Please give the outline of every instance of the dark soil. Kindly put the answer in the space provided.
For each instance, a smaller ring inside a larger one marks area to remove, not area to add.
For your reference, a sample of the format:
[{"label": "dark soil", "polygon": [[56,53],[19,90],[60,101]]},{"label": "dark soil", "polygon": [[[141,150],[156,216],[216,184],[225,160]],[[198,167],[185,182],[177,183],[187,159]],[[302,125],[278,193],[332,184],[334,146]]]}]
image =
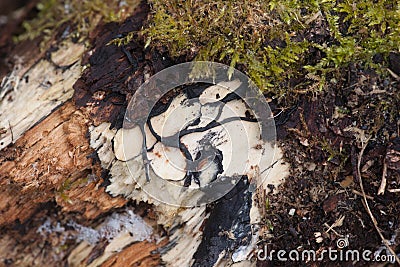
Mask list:
[{"label": "dark soil", "polygon": [[[285,154],[285,160],[291,165],[291,173],[284,184],[275,193],[267,196],[270,204],[265,221],[267,227],[261,247],[268,244],[268,251],[282,249],[288,252],[292,250],[315,250],[319,256],[322,250],[337,249],[337,241],[341,238],[348,238],[348,245],[343,251],[359,249],[360,253],[366,250],[383,255],[387,253],[363,202],[360,185],[362,181],[368,200],[368,204],[384,237],[391,242],[392,250],[400,253],[400,193],[391,193],[389,189],[400,188],[400,166],[399,162],[400,148],[399,126],[400,122],[399,109],[399,82],[391,77],[382,78],[374,72],[352,66],[343,76],[343,81],[335,85],[331,83],[326,92],[322,92],[316,96],[303,96],[299,98],[294,113],[289,107],[286,112],[291,114],[284,124],[280,122],[285,112],[277,118],[277,125],[278,138]],[[312,262],[290,261],[291,266],[307,266],[320,265],[343,266],[344,261],[332,261],[325,257],[322,261]],[[371,136],[361,160],[361,171],[362,179],[358,179],[356,170],[364,136]],[[387,184],[384,194],[378,195],[378,191],[384,170],[383,164],[387,164]],[[276,258],[271,261],[259,262],[259,266],[284,266],[289,262],[279,262]],[[359,262],[348,262],[349,265],[364,266],[371,263],[361,259]],[[295,209],[295,215],[289,215],[289,209]],[[342,219],[335,228],[331,226]],[[317,243],[318,236],[323,238]]]}]

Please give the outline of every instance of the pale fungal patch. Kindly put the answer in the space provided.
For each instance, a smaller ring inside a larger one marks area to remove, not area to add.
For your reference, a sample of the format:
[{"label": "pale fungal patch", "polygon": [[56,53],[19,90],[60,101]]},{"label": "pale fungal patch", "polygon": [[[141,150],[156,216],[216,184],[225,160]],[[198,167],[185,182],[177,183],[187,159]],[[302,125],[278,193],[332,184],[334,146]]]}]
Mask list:
[{"label": "pale fungal patch", "polygon": [[218,164],[214,161],[210,161],[212,162],[207,162],[208,165],[203,168],[205,169],[201,169],[201,172],[199,176],[200,184],[202,186],[210,184],[211,182],[217,178],[217,175],[219,171]]},{"label": "pale fungal patch", "polygon": [[[114,152],[117,159],[123,161],[127,161],[132,159],[140,155],[142,151],[143,137],[142,131],[139,126],[130,129],[126,129],[122,128],[117,132],[114,138]],[[124,145],[124,140],[130,140]]]},{"label": "pale fungal patch", "polygon": [[[83,241],[69,254],[68,261],[69,266],[81,266],[83,259],[87,258],[99,241],[104,240],[104,239],[109,241],[101,256],[97,258],[87,266],[99,266],[114,254],[122,250],[129,245],[139,241],[151,241],[156,237],[153,237],[153,229],[138,215],[134,214],[132,210],[127,210],[122,213],[114,213],[107,217],[106,220],[95,228],[86,227],[71,221],[68,226],[73,228],[77,233],[76,239]],[[55,232],[51,228],[50,231]]]},{"label": "pale fungal patch", "polygon": [[201,228],[204,221],[210,215],[206,213],[206,207],[199,207],[197,208],[187,209],[179,213],[181,217],[181,221],[186,222],[184,226],[180,227],[169,237],[172,242],[176,242],[176,245],[169,249],[170,250],[163,251],[161,256],[166,265],[172,267],[191,266],[193,262],[192,258],[194,254],[199,246],[201,242],[202,237],[202,233]]},{"label": "pale fungal patch", "polygon": [[[258,182],[258,183],[262,183],[262,187],[268,192],[270,191],[269,186],[269,185],[273,185],[275,189],[272,193],[277,193],[279,190],[279,185],[281,185],[289,175],[290,173],[290,168],[289,164],[284,161],[283,158],[283,152],[281,148],[277,147],[275,150],[274,161],[272,161],[272,166],[270,165],[262,171],[268,171],[268,175],[267,178],[269,178]],[[260,162],[261,166],[263,166],[263,162]]]},{"label": "pale fungal patch", "polygon": [[233,262],[235,263],[245,261],[248,259],[256,246],[255,242],[252,240],[253,242],[249,245],[245,246],[241,246],[233,252],[232,257],[231,257]]},{"label": "pale fungal patch", "polygon": [[113,160],[114,160],[115,156],[113,152],[111,141],[114,137],[116,133],[116,129],[110,129],[111,123],[103,123],[96,127],[91,126],[89,129],[90,134],[90,146],[96,150],[100,160],[103,168],[108,168]]},{"label": "pale fungal patch", "polygon": [[[249,106],[238,95],[239,91],[232,91],[240,87],[242,82],[235,80],[229,82],[203,88],[199,91],[184,90],[172,99],[166,110],[158,106],[163,104],[158,102],[154,103],[155,107],[149,114],[143,125],[136,124],[136,134],[140,134],[138,128],[144,128],[144,139],[128,137],[122,134],[132,129],[119,130],[114,140],[114,150],[118,160],[128,160],[133,157],[122,158],[120,145],[129,146],[126,150],[134,148],[136,156],[140,150],[140,143],[136,140],[141,140],[141,155],[138,160],[142,160],[146,179],[135,179],[142,189],[160,201],[181,206],[192,206],[199,205],[203,201],[211,201],[217,199],[233,188],[242,175],[261,176],[266,173],[273,158],[274,144],[268,144],[267,138],[261,134],[261,126]],[[251,101],[258,101],[253,97]],[[127,140],[121,143],[120,139]],[[136,143],[131,145],[128,141]],[[159,194],[160,189],[164,194]],[[258,105],[263,108],[263,104]]]},{"label": "pale fungal patch", "polygon": [[[174,229],[169,245],[160,251],[163,261],[169,266],[190,266],[193,262],[193,256],[201,242],[203,234],[201,228],[209,214],[205,210],[205,206],[192,208],[183,208],[162,203],[178,203],[183,206],[191,206],[204,197],[204,191],[191,189],[199,189],[198,185],[192,184],[186,188],[182,187],[188,168],[188,160],[181,149],[171,143],[163,143],[162,138],[176,136],[176,142],[184,146],[194,161],[200,154],[205,157],[194,170],[199,171],[200,187],[214,182],[212,180],[226,180],[234,185],[242,175],[247,175],[252,187],[258,185],[267,190],[269,184],[278,185],[288,173],[288,164],[282,164],[282,151],[272,143],[265,142],[261,137],[259,124],[254,120],[248,107],[242,100],[233,99],[224,103],[218,101],[217,96],[207,102],[205,95],[201,96],[203,103],[190,99],[190,106],[186,95],[182,93],[172,101],[167,111],[150,119],[154,130],[161,138],[153,135],[146,123],[144,127],[147,153],[145,153],[149,162],[148,175],[151,182],[146,182],[146,168],[142,151],[143,139],[135,137],[135,142],[130,148],[129,156],[121,154],[121,146],[124,142],[125,134],[131,132],[133,137],[142,133],[138,127],[130,129],[110,130],[108,123],[91,128],[91,146],[97,149],[103,166],[110,170],[111,182],[106,191],[113,195],[123,195],[137,202],[146,202],[152,204],[157,215],[157,222],[167,229]],[[231,251],[224,251],[217,266],[222,266],[226,263],[237,265],[244,263],[250,265],[255,262],[248,260],[255,248],[258,237],[258,228],[262,212],[256,204],[254,193],[249,214],[253,231],[250,241]],[[206,126],[214,120],[223,124],[197,131],[197,128]],[[207,157],[207,151],[219,152],[220,157]],[[187,129],[198,132],[189,132],[180,137],[175,133]],[[113,142],[114,153],[102,150],[103,147],[109,148]],[[219,99],[231,92],[224,93],[220,90]],[[150,195],[145,192],[158,192],[158,195]],[[211,96],[212,90],[208,87],[209,92],[207,97]],[[269,174],[267,179],[262,179],[264,174]],[[196,126],[195,119],[200,119]],[[165,130],[162,125],[167,125]]]},{"label": "pale fungal patch", "polygon": [[168,147],[158,141],[155,145],[153,150],[147,154],[150,161],[150,164],[156,175],[160,177],[168,177],[169,180],[176,181],[183,180],[186,174],[186,161],[182,153],[179,148],[173,147]]},{"label": "pale fungal patch", "polygon": [[221,82],[216,85],[211,86],[205,89],[199,97],[199,100],[202,105],[218,101],[222,99],[227,95],[238,88],[239,88],[242,83],[240,80],[236,79],[236,80],[224,82]]},{"label": "pale fungal patch", "polygon": [[[128,198],[134,198],[138,196],[136,191],[140,189],[140,187],[136,182],[139,178],[145,175],[142,160],[137,158],[126,162],[119,161],[115,161],[112,165],[110,169],[109,168],[111,177],[110,179],[111,183],[107,188],[107,192],[114,196],[122,195]],[[138,198],[139,202],[145,199]]]},{"label": "pale fungal patch", "polygon": [[258,124],[254,123],[239,121],[233,121],[224,125],[224,130],[229,133],[235,133],[230,135],[230,142],[225,142],[221,144],[221,150],[226,151],[223,155],[233,155],[230,157],[225,157],[222,163],[224,167],[223,175],[227,176],[242,175],[247,174],[250,170],[251,164],[258,164],[258,161],[250,162],[249,156],[250,156],[249,151],[253,144],[248,142],[254,141],[256,142],[260,141],[252,138],[259,136],[259,129]]},{"label": "pale fungal patch", "polygon": [[197,127],[204,127],[209,123],[216,119],[218,115],[218,109],[215,108],[215,104],[214,103],[210,104],[211,103],[207,103],[203,105],[202,104],[200,113],[201,111],[200,123],[196,126],[190,126],[189,129],[193,129]]},{"label": "pale fungal patch", "polygon": [[[128,210],[124,213],[114,213],[107,217],[105,221],[95,229],[90,227],[83,226],[74,222],[68,223],[68,226],[73,228],[77,233],[77,240],[83,240],[87,242],[92,245],[94,245],[102,239],[107,239],[105,240],[111,241],[118,237],[125,236],[125,234],[129,234],[130,238],[129,242],[149,240],[150,241],[153,233],[153,229],[148,225],[145,222],[140,216],[134,214],[132,210]],[[121,247],[113,250],[116,251],[120,251]]]},{"label": "pale fungal patch", "polygon": [[[140,157],[124,162],[115,159],[111,159],[109,155],[105,156],[99,155],[100,160],[106,160],[101,164],[110,165],[111,184],[107,187],[107,191],[115,196],[122,195],[137,202],[146,202],[154,205],[153,208],[157,215],[157,223],[164,226],[167,229],[177,229],[170,238],[172,245],[166,246],[167,250],[162,250],[161,253],[162,260],[169,266],[190,266],[193,256],[201,242],[203,233],[202,234],[201,227],[208,216],[205,206],[184,209],[159,202],[155,199],[144,192],[137,182],[141,180],[144,184],[145,176],[143,162]],[[93,148],[98,149],[104,146],[110,147],[116,131],[109,129],[109,124],[105,123],[91,129],[91,144]],[[69,258],[70,266],[79,266],[79,260],[87,257],[92,249],[91,245],[84,240],[73,252]],[[98,265],[115,252],[107,251],[107,254],[100,259],[95,261]],[[161,189],[162,194],[170,194]],[[104,139],[103,135],[109,137]],[[105,133],[101,134],[103,130]]]},{"label": "pale fungal patch", "polygon": [[159,135],[165,137],[171,136],[175,134],[181,130],[183,126],[185,126],[200,117],[200,103],[188,100],[185,94],[181,94],[174,98],[167,110],[163,113],[155,117],[151,118],[151,123],[155,132]]},{"label": "pale fungal patch", "polygon": [[[231,91],[242,85],[238,80],[226,84],[206,87],[200,94],[199,98],[194,97],[198,92],[183,91],[173,98],[164,112],[159,113],[161,109],[157,107],[153,116],[151,111],[144,125],[136,125],[135,135],[143,134],[138,128],[144,128],[144,139],[127,135],[132,129],[119,130],[114,140],[114,149],[117,159],[122,161],[129,160],[134,156],[142,155],[137,159],[143,161],[146,180],[139,178],[135,180],[144,190],[160,201],[183,206],[199,205],[200,201],[208,201],[221,197],[220,192],[210,192],[214,189],[227,192],[231,189],[242,175],[248,175],[258,164],[263,158],[265,162],[271,159],[268,149],[273,147],[266,146],[262,138],[260,125],[245,102]],[[125,158],[122,154],[121,142],[128,152],[131,148],[136,152]],[[201,188],[205,190],[192,192]],[[223,88],[228,85],[234,88]],[[164,194],[158,194],[161,189]]]},{"label": "pale fungal patch", "polygon": [[[66,47],[75,46],[74,50],[60,51],[60,57],[62,53],[68,54],[68,57],[73,58],[76,62],[67,69],[62,71],[47,60],[41,60],[27,70],[27,66],[23,66],[12,74],[15,80],[13,83],[13,90],[9,90],[0,100],[0,129],[7,129],[6,133],[0,136],[0,149],[17,140],[30,128],[43,118],[52,112],[58,106],[71,98],[74,91],[72,87],[80,76],[82,68],[79,59],[82,55],[84,45],[78,45],[71,43],[66,43]],[[0,93],[5,88],[0,88]],[[18,99],[18,101],[13,101],[13,99]]]},{"label": "pale fungal patch", "polygon": [[[243,100],[237,99],[225,103],[223,107],[220,118],[218,121],[222,122],[223,120],[234,117],[246,117],[246,113],[252,114],[252,111],[248,108]],[[258,123],[254,123],[257,124],[258,126]]]}]

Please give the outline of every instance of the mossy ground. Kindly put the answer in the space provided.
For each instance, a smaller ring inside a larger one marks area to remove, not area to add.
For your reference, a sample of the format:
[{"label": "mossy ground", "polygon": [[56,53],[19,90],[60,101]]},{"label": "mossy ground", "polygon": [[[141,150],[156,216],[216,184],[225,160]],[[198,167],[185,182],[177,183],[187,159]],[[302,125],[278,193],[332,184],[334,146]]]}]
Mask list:
[{"label": "mossy ground", "polygon": [[400,3],[394,0],[362,1],[312,0],[304,1],[294,0],[272,1],[217,1],[213,0],[195,1],[172,0],[166,1],[150,0],[153,13],[148,25],[143,31],[148,45],[166,48],[174,58],[185,54],[193,55],[196,60],[219,61],[244,70],[249,76],[263,91],[270,92],[278,96],[285,95],[288,91],[305,92],[323,89],[326,79],[337,79],[338,68],[346,67],[352,64],[357,64],[365,68],[373,68],[381,71],[387,64],[387,56],[391,52],[400,50]]},{"label": "mossy ground", "polygon": [[38,13],[34,18],[23,22],[24,33],[14,37],[14,41],[19,42],[29,39],[33,39],[39,36],[46,38],[58,32],[62,26],[65,26],[63,34],[71,37],[78,41],[82,41],[96,28],[101,20],[105,23],[109,22],[122,21],[128,17],[141,0],[129,0],[125,1],[113,0],[61,0],[41,0],[36,7]]},{"label": "mossy ground", "polygon": [[[388,56],[390,52],[400,52],[400,3],[394,0],[358,1],[315,0],[251,1],[246,0],[232,1],[220,1],[210,0],[194,1],[172,0],[165,1],[148,0],[153,10],[147,25],[141,32],[148,46],[167,50],[171,57],[185,56],[191,60],[205,60],[222,62],[245,72],[257,85],[260,89],[276,97],[322,90],[327,82],[339,80],[343,69],[353,65],[366,69],[372,69],[387,76]],[[140,0],[119,1],[115,0],[102,1],[54,0],[41,0],[37,6],[38,14],[34,19],[24,22],[25,33],[15,37],[16,41],[35,38],[43,33],[50,34],[67,22],[72,26],[71,32],[73,37],[81,38],[91,32],[100,19],[105,22],[121,21],[127,17]],[[130,41],[136,34],[128,33],[124,37],[115,39],[112,43],[121,45]]]}]

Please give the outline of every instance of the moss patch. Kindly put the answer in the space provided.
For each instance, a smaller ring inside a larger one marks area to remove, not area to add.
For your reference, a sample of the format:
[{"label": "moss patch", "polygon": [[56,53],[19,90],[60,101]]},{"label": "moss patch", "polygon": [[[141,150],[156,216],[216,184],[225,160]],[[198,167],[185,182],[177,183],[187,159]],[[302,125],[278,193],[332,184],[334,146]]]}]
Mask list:
[{"label": "moss patch", "polygon": [[170,0],[166,1],[150,0],[153,12],[147,28],[142,30],[148,45],[167,49],[172,56],[192,55],[197,60],[206,60],[222,62],[245,71],[260,88],[267,92],[271,92],[280,96],[286,94],[288,88],[298,92],[322,89],[326,79],[336,78],[337,68],[345,67],[351,64],[358,64],[363,67],[379,69],[387,64],[387,57],[390,51],[399,51],[400,37],[400,9],[398,1],[388,0],[369,1],[365,0],[352,1],[314,0],[302,1],[296,0],[246,1],[217,1],[213,0],[195,1]]},{"label": "moss patch", "polygon": [[38,13],[36,17],[31,20],[24,22],[22,26],[26,30],[23,34],[16,36],[14,41],[18,42],[29,39],[33,39],[41,35],[45,37],[50,36],[63,25],[67,24],[71,27],[65,27],[65,34],[71,35],[78,40],[86,38],[89,33],[97,26],[100,21],[106,22],[123,21],[132,13],[134,8],[140,3],[140,0],[128,0],[124,1],[114,0],[61,0],[42,0],[36,6]]}]

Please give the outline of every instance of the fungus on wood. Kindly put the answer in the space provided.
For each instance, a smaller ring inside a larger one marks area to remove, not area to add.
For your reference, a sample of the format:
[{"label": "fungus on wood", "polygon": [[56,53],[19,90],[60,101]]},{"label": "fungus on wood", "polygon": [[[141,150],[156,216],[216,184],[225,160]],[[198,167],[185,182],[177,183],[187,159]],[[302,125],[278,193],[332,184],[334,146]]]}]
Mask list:
[{"label": "fungus on wood", "polygon": [[[240,88],[238,81],[215,86],[205,85],[194,85],[172,92],[158,103],[145,127],[122,128],[126,108],[139,86],[155,73],[171,65],[173,61],[164,53],[144,48],[144,40],[137,34],[149,12],[149,6],[145,2],[126,1],[72,1],[70,6],[63,6],[53,1],[41,1],[38,7],[38,17],[26,25],[37,26],[18,38],[19,44],[14,47],[9,32],[5,50],[9,52],[5,60],[11,62],[11,67],[2,64],[2,70],[9,69],[2,77],[0,96],[0,179],[1,189],[0,208],[2,233],[0,237],[0,256],[5,262],[20,265],[37,265],[58,266],[62,263],[74,266],[121,265],[157,266],[162,263],[171,266],[214,264],[247,261],[258,236],[258,227],[262,207],[256,199],[265,186],[256,191],[251,183],[255,176],[251,169],[240,168],[239,161],[229,165],[233,152],[249,149],[256,153],[259,139],[252,141],[249,147],[241,147],[242,131],[254,136],[260,135],[246,105],[237,98],[225,98],[229,94],[223,87]],[[150,172],[150,180],[157,177],[177,183],[182,189],[203,187],[219,179],[234,178],[235,185],[230,193],[213,204],[191,207],[178,207],[158,201],[139,186],[138,181],[146,182],[146,172]],[[194,160],[203,157],[205,161],[199,161],[196,175],[167,168],[170,159],[182,170],[186,169],[188,155]],[[182,150],[160,140],[174,135],[183,128],[187,133],[178,140],[187,147],[186,155]],[[115,41],[124,36],[130,36],[131,40],[119,47]],[[143,141],[149,163],[148,167],[142,160]],[[127,150],[123,147],[123,138],[134,140]],[[233,141],[226,132],[238,131]],[[206,126],[213,121],[220,123],[219,127]],[[135,114],[138,118],[143,109],[135,109]],[[220,108],[215,103],[223,101],[225,108]],[[218,156],[211,158],[206,156],[209,151]],[[27,4],[26,16],[33,7]],[[151,98],[157,91],[142,96]],[[205,254],[213,255],[204,263]],[[231,121],[225,120],[233,117],[243,118]],[[68,15],[58,21],[60,14]],[[228,143],[239,147],[229,147]]]}]

